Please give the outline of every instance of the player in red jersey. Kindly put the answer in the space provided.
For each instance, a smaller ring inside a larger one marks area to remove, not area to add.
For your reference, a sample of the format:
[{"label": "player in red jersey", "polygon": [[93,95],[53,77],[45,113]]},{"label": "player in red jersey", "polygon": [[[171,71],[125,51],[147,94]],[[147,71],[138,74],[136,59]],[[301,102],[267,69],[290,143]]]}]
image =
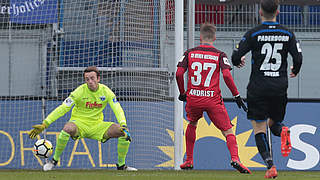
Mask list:
[{"label": "player in red jersey", "polygon": [[[214,25],[205,23],[201,26],[200,33],[200,37],[201,45],[186,51],[177,66],[176,78],[180,94],[179,96],[179,100],[186,101],[186,105],[185,109],[187,114],[187,119],[189,122],[185,133],[186,143],[186,148],[187,160],[179,167],[182,169],[193,169],[193,152],[196,135],[196,129],[198,120],[203,116],[203,112],[207,112],[208,115],[213,124],[219,129],[226,138],[227,147],[231,155],[231,165],[241,173],[251,173],[250,170],[240,163],[236,138],[232,130],[232,125],[222,99],[219,84],[220,71],[222,71],[223,77],[226,84],[234,96],[239,107],[247,111],[246,107],[238,92],[230,72],[231,66],[225,53],[215,48],[213,44],[216,38],[215,34],[216,28]],[[187,92],[184,88],[184,74],[188,69],[188,77]]]}]

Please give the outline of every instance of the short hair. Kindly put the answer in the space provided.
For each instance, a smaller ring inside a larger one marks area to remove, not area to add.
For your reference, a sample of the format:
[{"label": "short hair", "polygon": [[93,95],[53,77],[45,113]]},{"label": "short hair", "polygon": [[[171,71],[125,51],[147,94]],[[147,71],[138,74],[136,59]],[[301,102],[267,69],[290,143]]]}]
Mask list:
[{"label": "short hair", "polygon": [[202,38],[203,40],[212,41],[214,37],[216,32],[216,28],[215,25],[214,25],[210,23],[205,23],[201,25],[200,29],[200,33],[202,36]]},{"label": "short hair", "polygon": [[93,66],[90,66],[86,68],[83,73],[83,77],[86,77],[84,76],[85,74],[86,73],[91,72],[95,72],[98,78],[99,76],[100,78],[100,73],[97,67]]},{"label": "short hair", "polygon": [[279,2],[279,0],[261,0],[260,4],[261,8],[264,13],[264,16],[269,19],[270,18],[274,18],[276,14],[278,8]]}]

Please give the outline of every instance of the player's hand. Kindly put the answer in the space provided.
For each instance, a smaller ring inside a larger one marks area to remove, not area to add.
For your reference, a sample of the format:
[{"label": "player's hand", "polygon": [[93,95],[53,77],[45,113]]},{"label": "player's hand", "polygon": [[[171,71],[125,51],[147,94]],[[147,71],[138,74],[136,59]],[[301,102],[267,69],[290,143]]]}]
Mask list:
[{"label": "player's hand", "polygon": [[30,130],[29,134],[28,132],[29,138],[33,139],[43,131],[46,127],[46,125],[44,124],[40,124],[32,126],[34,129]]},{"label": "player's hand", "polygon": [[185,94],[180,94],[178,98],[179,100],[185,102],[186,100],[187,95],[184,93]]},{"label": "player's hand", "polygon": [[248,112],[248,110],[245,104],[244,103],[243,99],[239,96],[241,95],[238,95],[234,97],[237,104],[240,109],[242,108],[245,112]]},{"label": "player's hand", "polygon": [[293,66],[291,66],[290,69],[291,69],[290,78],[292,78],[297,77],[295,76],[297,75],[292,72],[293,68]]},{"label": "player's hand", "polygon": [[128,129],[126,125],[122,125],[120,128],[120,132],[121,131],[126,135],[124,136],[127,141],[131,142],[132,140],[131,136]]},{"label": "player's hand", "polygon": [[240,64],[236,67],[240,68],[245,66],[245,56],[242,56],[241,59],[241,61]]}]

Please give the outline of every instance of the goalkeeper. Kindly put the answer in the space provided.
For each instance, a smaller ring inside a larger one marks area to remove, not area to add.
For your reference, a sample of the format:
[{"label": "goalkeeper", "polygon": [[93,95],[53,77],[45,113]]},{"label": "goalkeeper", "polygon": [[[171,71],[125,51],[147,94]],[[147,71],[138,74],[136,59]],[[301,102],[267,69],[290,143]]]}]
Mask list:
[{"label": "goalkeeper", "polygon": [[[63,103],[50,113],[41,125],[34,125],[32,130],[29,133],[29,137],[33,139],[52,123],[59,118],[66,114],[73,107],[70,120],[65,124],[58,137],[53,158],[42,167],[44,171],[52,170],[57,164],[61,155],[65,148],[68,142],[70,137],[73,139],[87,138],[94,139],[104,142],[111,138],[118,138],[118,158],[117,169],[120,170],[136,171],[137,169],[132,167],[128,167],[125,163],[125,159],[128,151],[131,140],[130,132],[128,132],[125,115],[123,110],[115,95],[106,85],[100,84],[100,73],[96,67],[90,66],[85,69],[83,75],[86,83],[81,85],[72,92],[69,97],[65,99]],[[105,122],[104,120],[103,111],[108,102],[115,115],[119,124],[112,122]]]}]

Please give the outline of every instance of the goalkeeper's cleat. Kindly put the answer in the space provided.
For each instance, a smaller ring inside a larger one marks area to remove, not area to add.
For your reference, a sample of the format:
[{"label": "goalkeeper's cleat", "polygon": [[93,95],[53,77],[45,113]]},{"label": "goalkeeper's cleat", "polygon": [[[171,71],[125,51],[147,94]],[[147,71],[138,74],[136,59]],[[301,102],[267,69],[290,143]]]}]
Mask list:
[{"label": "goalkeeper's cleat", "polygon": [[272,178],[276,178],[278,174],[277,173],[276,167],[274,166],[271,167],[271,168],[267,170],[265,175],[264,178],[271,179]]},{"label": "goalkeeper's cleat", "polygon": [[191,161],[185,161],[184,163],[180,165],[180,168],[184,170],[192,170],[193,168],[193,162]]},{"label": "goalkeeper's cleat", "polygon": [[125,165],[120,166],[117,164],[116,163],[117,169],[118,170],[132,171],[137,171],[137,169],[133,167],[130,167],[124,164]]},{"label": "goalkeeper's cleat", "polygon": [[241,173],[251,174],[251,171],[241,163],[237,160],[231,160],[231,166],[237,170]]},{"label": "goalkeeper's cleat", "polygon": [[57,161],[53,159],[52,160],[47,162],[43,167],[44,172],[45,171],[49,171],[53,169],[53,167],[57,165],[58,161]]},{"label": "goalkeeper's cleat", "polygon": [[290,132],[289,128],[285,126],[282,127],[281,136],[281,152],[282,156],[286,157],[290,154],[292,147],[291,148]]}]

